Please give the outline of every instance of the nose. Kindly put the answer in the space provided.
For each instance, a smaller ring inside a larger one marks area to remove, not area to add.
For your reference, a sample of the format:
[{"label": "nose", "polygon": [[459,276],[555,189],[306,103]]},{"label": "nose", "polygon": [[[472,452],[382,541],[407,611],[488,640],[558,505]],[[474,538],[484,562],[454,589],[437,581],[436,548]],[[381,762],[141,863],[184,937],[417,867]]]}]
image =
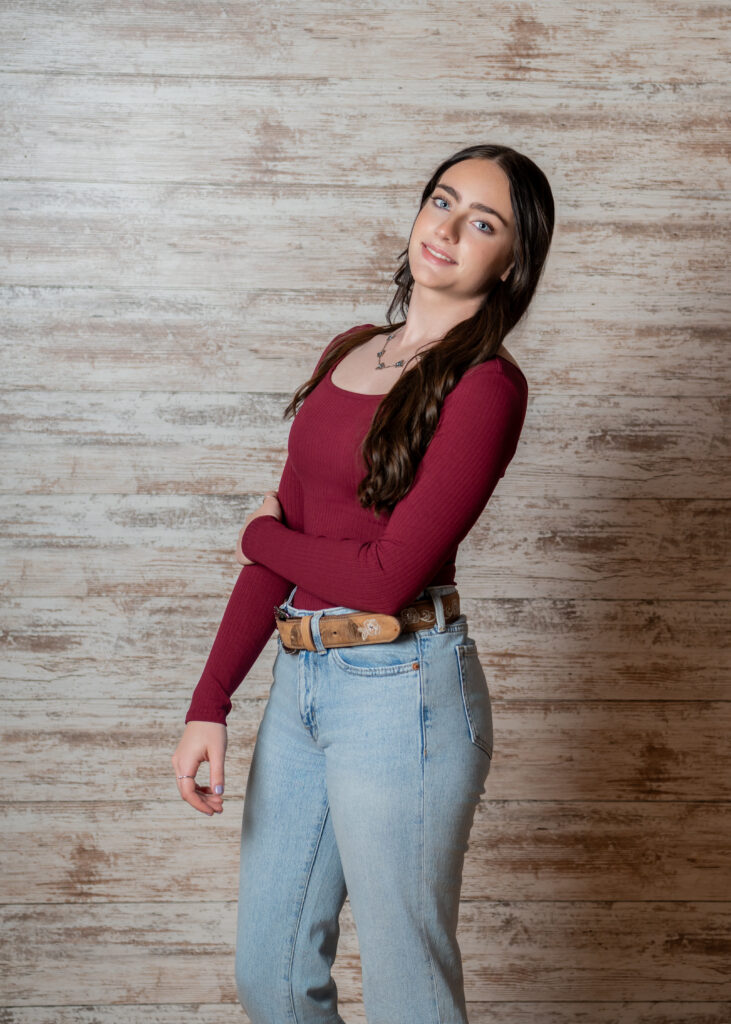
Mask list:
[{"label": "nose", "polygon": [[440,222],[437,228],[437,234],[446,240],[454,242],[457,238],[457,227],[456,220],[454,221],[450,218],[446,218]]}]

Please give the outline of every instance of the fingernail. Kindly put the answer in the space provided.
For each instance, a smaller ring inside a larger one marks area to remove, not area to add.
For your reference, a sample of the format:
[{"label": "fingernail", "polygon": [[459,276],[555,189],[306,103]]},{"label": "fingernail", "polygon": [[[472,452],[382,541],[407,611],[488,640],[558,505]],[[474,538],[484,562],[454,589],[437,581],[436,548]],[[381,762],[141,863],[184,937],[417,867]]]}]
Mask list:
[{"label": "fingernail", "polygon": [[214,792],[217,794],[222,794],[224,789],[223,784],[219,784],[214,787]]}]

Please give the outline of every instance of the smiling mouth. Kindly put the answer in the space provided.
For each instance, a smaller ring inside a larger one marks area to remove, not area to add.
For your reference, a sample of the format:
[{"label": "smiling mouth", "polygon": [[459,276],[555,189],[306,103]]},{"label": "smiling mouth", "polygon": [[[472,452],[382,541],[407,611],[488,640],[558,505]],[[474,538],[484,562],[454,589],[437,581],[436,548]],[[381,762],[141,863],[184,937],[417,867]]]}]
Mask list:
[{"label": "smiling mouth", "polygon": [[438,259],[445,263],[454,264],[456,263],[456,261],[446,256],[425,243],[422,243],[425,250],[432,256],[436,259]]}]

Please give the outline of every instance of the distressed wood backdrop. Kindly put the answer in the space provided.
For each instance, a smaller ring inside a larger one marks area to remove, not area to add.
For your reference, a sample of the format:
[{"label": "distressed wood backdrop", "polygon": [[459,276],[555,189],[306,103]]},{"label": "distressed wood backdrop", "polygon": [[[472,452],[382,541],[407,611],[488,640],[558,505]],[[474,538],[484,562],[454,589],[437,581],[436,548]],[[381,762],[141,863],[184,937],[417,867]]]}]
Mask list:
[{"label": "distressed wood backdrop", "polygon": [[[232,977],[239,831],[248,763],[271,680],[273,639],[236,695],[230,722],[225,813],[208,820],[179,799],[169,760],[238,569],[233,553],[239,526],[280,474],[289,426],[281,411],[329,338],[357,323],[384,320],[397,254],[405,245],[423,184],[441,160],[466,144],[501,141],[527,153],[546,171],[557,199],[557,226],[547,271],[526,321],[506,340],[531,382],[530,404],[518,455],[459,554],[458,582],[478,641],[495,705],[495,755],[467,854],[460,931],[472,1024],[721,1024],[731,1019],[731,800],[728,632],[728,236],[728,8],[715,3],[641,2],[325,2],[6,0],[0,8],[3,367],[2,991],[2,1024],[227,1024],[244,1019]],[[357,938],[347,902],[335,975],[347,1024],[363,1023]]]}]

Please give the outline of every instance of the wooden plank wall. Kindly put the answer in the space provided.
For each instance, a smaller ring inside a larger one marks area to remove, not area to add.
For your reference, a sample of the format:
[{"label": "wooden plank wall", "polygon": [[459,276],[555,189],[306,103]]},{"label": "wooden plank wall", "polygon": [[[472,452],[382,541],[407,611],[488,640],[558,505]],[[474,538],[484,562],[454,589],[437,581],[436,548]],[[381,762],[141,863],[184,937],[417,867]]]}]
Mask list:
[{"label": "wooden plank wall", "polygon": [[[226,1024],[245,1019],[234,992],[233,955],[239,829],[250,754],[270,686],[273,639],[239,692],[230,723],[225,812],[208,820],[180,801],[169,764],[189,701],[238,570],[232,554],[239,527],[281,470],[289,425],[281,411],[328,339],[355,323],[384,320],[397,253],[405,246],[423,184],[441,160],[463,145],[496,140],[526,152],[549,174],[557,202],[557,229],[547,271],[529,315],[508,341],[531,383],[530,406],[517,458],[460,553],[458,579],[494,697],[496,754],[467,855],[460,927],[472,1024],[720,1024],[731,1019],[731,826],[728,505],[728,8],[714,3],[615,0],[612,5],[528,2],[327,2],[7,0],[1,5],[3,142],[0,148],[3,450],[2,551],[2,1024]],[[347,902],[335,972],[347,1024],[363,1022],[357,938]]]}]

